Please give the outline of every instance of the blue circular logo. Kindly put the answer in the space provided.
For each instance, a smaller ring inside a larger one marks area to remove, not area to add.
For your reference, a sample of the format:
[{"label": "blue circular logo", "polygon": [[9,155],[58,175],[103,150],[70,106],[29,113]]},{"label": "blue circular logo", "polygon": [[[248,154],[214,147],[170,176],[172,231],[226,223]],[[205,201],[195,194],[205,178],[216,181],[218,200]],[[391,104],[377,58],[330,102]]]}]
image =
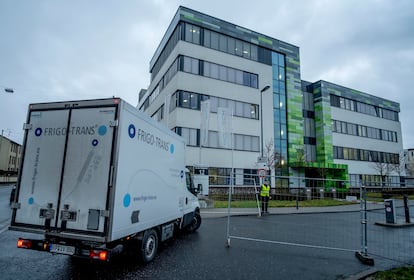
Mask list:
[{"label": "blue circular logo", "polygon": [[175,150],[174,145],[175,144],[171,144],[170,147],[170,153],[173,154],[174,152],[174,148]]},{"label": "blue circular logo", "polygon": [[36,128],[35,133],[36,136],[40,136],[42,133],[42,129],[40,128]]},{"label": "blue circular logo", "polygon": [[32,197],[31,196],[28,200],[28,204],[32,205],[34,202],[34,198]]},{"label": "blue circular logo", "polygon": [[95,138],[92,142],[92,146],[96,147],[98,145],[99,141],[96,139]]},{"label": "blue circular logo", "polygon": [[134,125],[132,124],[130,124],[128,128],[128,133],[130,138],[134,138],[136,134],[136,129]]},{"label": "blue circular logo", "polygon": [[131,197],[130,194],[127,193],[127,195],[126,193],[123,199],[123,204],[125,208],[129,206],[131,201]]},{"label": "blue circular logo", "polygon": [[105,135],[107,131],[107,127],[105,125],[101,125],[98,130],[99,135],[103,136],[104,135]]}]

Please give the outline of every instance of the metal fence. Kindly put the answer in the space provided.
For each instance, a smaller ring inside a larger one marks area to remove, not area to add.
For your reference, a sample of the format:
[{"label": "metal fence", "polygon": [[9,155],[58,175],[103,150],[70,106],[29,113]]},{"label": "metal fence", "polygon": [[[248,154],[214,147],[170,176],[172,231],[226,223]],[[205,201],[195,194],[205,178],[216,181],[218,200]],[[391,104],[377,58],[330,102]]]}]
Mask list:
[{"label": "metal fence", "polygon": [[[279,178],[270,178],[272,183],[271,194],[272,199],[269,205],[269,213],[275,218],[270,219],[260,211],[258,201],[259,185],[234,186],[229,179],[230,185],[226,186],[210,186],[210,199],[214,201],[227,201],[227,245],[230,246],[232,239],[254,242],[270,243],[280,246],[292,246],[325,250],[331,250],[348,252],[355,255],[366,264],[374,264],[374,259],[391,261],[406,264],[414,264],[414,227],[411,221],[407,222],[407,213],[413,213],[414,209],[409,203],[404,207],[401,189],[394,194],[392,189],[356,187],[351,187],[349,182],[334,180],[294,178]],[[387,223],[383,196],[387,198],[395,198],[394,202],[396,218],[393,224]],[[275,182],[287,179],[298,184],[289,183],[287,187],[277,187]],[[266,223],[266,231],[262,230],[260,223]],[[250,214],[242,217],[233,214],[237,213]]]}]

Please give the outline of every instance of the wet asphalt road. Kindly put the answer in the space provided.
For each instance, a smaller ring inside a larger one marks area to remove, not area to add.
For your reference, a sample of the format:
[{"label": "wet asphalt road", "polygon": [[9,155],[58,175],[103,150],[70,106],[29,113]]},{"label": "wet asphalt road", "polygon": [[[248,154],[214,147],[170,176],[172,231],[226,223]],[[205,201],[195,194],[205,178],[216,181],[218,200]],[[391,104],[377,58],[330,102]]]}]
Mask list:
[{"label": "wet asphalt road", "polygon": [[[161,246],[159,253],[154,262],[147,265],[138,264],[134,259],[123,257],[108,265],[95,265],[88,262],[73,261],[68,256],[54,256],[46,253],[20,249],[15,248],[16,240],[19,236],[34,237],[30,234],[7,231],[0,234],[0,270],[2,274],[1,279],[343,279],[350,275],[369,268],[358,261],[351,252],[335,251],[287,246],[254,242],[232,239],[230,248],[226,248],[226,218],[203,219],[205,220],[197,233],[181,235]],[[258,226],[274,227],[273,221],[278,216],[270,216],[260,219],[249,217],[232,218],[232,225],[236,227],[240,224],[246,227],[246,218],[251,225],[251,230],[256,230]],[[274,229],[269,229],[269,234],[274,233]],[[271,237],[266,235],[260,237],[267,238]]]},{"label": "wet asphalt road", "polygon": [[[205,218],[198,232],[191,234],[182,234],[161,245],[156,259],[148,265],[142,265],[136,259],[129,257],[121,257],[108,264],[96,264],[86,261],[72,260],[71,257],[15,248],[17,237],[42,238],[33,234],[6,230],[0,233],[0,279],[154,279],[346,279],[361,272],[372,269],[357,260],[352,249],[358,249],[360,244],[359,211],[348,213],[334,213],[291,215],[270,215],[263,217],[249,216],[231,217],[230,236],[246,236],[286,242],[307,242],[317,245],[345,248],[350,251],[328,250],[240,240],[232,238],[230,248],[226,247],[227,235],[227,218]],[[385,269],[399,264],[385,259],[375,258],[375,269]],[[399,230],[413,235],[414,228]],[[391,245],[397,250],[405,244],[396,243]],[[376,227],[377,231],[384,230]]]}]

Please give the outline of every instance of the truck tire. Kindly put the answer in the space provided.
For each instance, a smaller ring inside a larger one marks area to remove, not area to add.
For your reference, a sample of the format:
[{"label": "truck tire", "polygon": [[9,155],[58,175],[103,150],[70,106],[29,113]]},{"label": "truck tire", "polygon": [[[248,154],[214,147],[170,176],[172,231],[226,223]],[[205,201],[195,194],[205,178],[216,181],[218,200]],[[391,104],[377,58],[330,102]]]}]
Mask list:
[{"label": "truck tire", "polygon": [[201,219],[202,221],[200,213],[196,212],[194,215],[192,222],[190,224],[187,229],[189,232],[193,232],[197,230],[200,227],[201,223]]},{"label": "truck tire", "polygon": [[142,241],[141,246],[141,257],[142,261],[146,264],[151,262],[155,257],[157,252],[158,246],[158,235],[157,233],[154,229],[150,229],[145,231]]}]

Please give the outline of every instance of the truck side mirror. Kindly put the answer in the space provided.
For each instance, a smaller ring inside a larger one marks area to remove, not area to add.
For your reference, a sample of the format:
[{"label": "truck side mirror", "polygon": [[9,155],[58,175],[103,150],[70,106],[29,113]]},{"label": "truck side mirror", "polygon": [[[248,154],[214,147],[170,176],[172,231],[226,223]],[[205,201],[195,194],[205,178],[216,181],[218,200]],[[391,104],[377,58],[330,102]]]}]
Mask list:
[{"label": "truck side mirror", "polygon": [[198,184],[196,189],[195,190],[196,193],[201,193],[203,188],[202,185],[203,184]]}]

